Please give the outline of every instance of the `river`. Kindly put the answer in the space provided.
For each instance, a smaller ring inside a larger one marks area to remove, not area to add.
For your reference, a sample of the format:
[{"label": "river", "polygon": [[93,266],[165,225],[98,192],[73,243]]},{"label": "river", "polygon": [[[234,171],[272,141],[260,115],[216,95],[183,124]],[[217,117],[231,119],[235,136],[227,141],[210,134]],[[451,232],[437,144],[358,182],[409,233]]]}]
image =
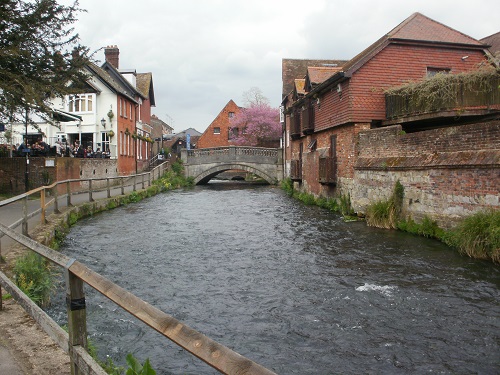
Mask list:
[{"label": "river", "polygon": [[[370,228],[363,222],[345,223],[338,214],[293,200],[277,187],[218,182],[166,193],[80,221],[72,228],[61,249],[63,253],[80,261],[153,305],[213,339],[279,374],[500,374],[500,267],[458,255],[439,242],[400,232]],[[148,356],[158,374],[212,374],[217,372],[127,314],[88,287],[86,291],[88,332],[102,359],[109,355],[116,363],[124,365],[126,354],[131,352],[143,362]],[[61,325],[66,319],[61,285],[49,312]]]}]

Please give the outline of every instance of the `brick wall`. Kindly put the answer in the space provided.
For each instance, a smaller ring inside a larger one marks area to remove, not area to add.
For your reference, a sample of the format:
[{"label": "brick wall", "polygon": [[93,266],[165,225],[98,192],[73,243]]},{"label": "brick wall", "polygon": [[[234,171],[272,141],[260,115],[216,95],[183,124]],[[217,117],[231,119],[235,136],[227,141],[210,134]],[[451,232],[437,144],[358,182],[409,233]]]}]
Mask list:
[{"label": "brick wall", "polygon": [[[91,159],[69,158],[56,158],[52,159],[39,157],[30,158],[29,169],[29,185],[31,189],[50,184],[56,181],[61,181],[71,179],[98,178],[114,177],[118,176],[117,161],[110,159]],[[25,192],[25,177],[26,163],[25,158],[19,157],[13,158],[2,158],[0,165],[0,193],[7,194],[20,194]],[[54,166],[46,166],[46,160],[54,161]],[[94,185],[96,187],[105,186],[105,181]],[[61,186],[61,194],[66,190]]]},{"label": "brick wall", "polygon": [[351,187],[351,196],[355,209],[359,212],[364,212],[368,204],[381,199],[387,199],[391,194],[396,181],[400,180],[405,189],[404,209],[406,214],[419,221],[426,215],[438,221],[441,226],[448,227],[458,220],[479,210],[487,208],[500,208],[500,121],[488,122],[403,134],[399,125],[386,128],[364,131],[359,133],[357,149],[358,158],[356,162],[353,183]]},{"label": "brick wall", "polygon": [[[229,113],[231,112],[235,114],[235,117],[241,110],[241,108],[237,106],[233,100],[230,100],[214,120],[200,137],[197,143],[197,148],[223,147],[231,144],[228,138],[230,123]],[[220,130],[219,134],[214,133],[214,128],[219,128]]]},{"label": "brick wall", "polygon": [[[337,175],[340,180],[353,178],[356,153],[356,144],[357,134],[361,131],[369,128],[369,124],[352,124],[354,125],[339,126],[329,130],[307,136],[298,141],[292,143],[291,148],[292,159],[299,159],[301,141],[303,146],[302,163],[302,189],[314,195],[331,196],[335,195],[336,191],[334,187],[327,185],[319,184],[319,158],[329,156],[330,154],[330,137],[336,134],[336,152],[335,156],[337,161]],[[307,148],[315,140],[317,145],[312,149]]]}]

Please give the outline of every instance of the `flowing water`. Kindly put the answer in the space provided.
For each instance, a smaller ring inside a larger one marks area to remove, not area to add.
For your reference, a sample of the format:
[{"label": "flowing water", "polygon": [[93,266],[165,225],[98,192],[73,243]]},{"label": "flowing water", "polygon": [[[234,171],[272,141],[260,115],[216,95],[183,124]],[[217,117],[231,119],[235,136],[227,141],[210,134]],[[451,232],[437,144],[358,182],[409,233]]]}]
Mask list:
[{"label": "flowing water", "polygon": [[[160,309],[222,344],[280,374],[500,374],[500,266],[460,256],[439,242],[399,232],[369,228],[363,222],[345,223],[338,215],[316,207],[307,206],[285,195],[279,188],[231,183],[212,183],[207,186],[163,194],[83,220],[73,227],[62,248],[62,252],[80,261]],[[123,366],[126,353],[132,353],[142,361],[149,357],[158,374],[212,374],[217,372],[130,316],[88,287],[86,291],[89,335],[98,348],[100,358],[110,357]],[[61,324],[66,320],[62,292],[53,298],[60,303],[48,312]]]}]

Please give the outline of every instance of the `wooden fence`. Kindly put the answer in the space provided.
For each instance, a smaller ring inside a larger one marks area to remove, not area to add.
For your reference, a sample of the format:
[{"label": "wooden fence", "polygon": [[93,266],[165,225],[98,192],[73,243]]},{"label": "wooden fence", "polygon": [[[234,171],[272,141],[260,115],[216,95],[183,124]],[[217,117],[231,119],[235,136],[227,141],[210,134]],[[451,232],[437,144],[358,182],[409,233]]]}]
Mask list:
[{"label": "wooden fence", "polygon": [[[34,190],[12,199],[0,202],[0,209],[4,206],[20,200],[24,202],[23,219],[9,226],[0,224],[0,235],[5,235],[39,254],[64,270],[68,320],[68,334],[64,331],[9,280],[4,274],[0,272],[0,283],[26,310],[58,345],[69,354],[72,374],[105,374],[104,370],[86,353],[87,343],[86,312],[85,298],[83,284],[87,284],[133,316],[217,370],[225,374],[275,374],[269,370],[207,337],[151,305],[77,261],[36,242],[27,236],[27,218],[40,213],[44,224],[47,206],[54,204],[54,211],[58,211],[57,195],[49,202],[40,197],[41,208],[29,214],[27,212],[27,198],[38,191],[43,198],[48,190],[57,191],[56,184],[65,184],[69,187],[74,180],[68,180]],[[136,179],[139,177],[144,189],[144,178],[147,174],[149,183],[157,169],[141,175],[127,176],[133,180],[134,191],[137,184]],[[92,182],[89,181],[88,195],[89,201],[93,200]],[[111,196],[110,181],[107,181],[107,196]],[[14,227],[23,225],[22,233],[15,232]],[[124,184],[123,178],[118,185],[123,195]],[[68,189],[67,198],[70,206],[72,192]],[[161,175],[162,169],[156,172]]]}]

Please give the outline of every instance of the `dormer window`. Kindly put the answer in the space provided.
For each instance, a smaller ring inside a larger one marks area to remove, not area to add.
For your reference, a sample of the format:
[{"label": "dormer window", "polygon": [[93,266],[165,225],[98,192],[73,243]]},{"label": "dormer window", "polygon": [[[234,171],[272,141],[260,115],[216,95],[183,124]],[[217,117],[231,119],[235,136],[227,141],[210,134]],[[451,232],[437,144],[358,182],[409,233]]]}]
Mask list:
[{"label": "dormer window", "polygon": [[95,99],[95,94],[80,94],[76,95],[70,95],[68,98],[68,112],[72,113],[76,113],[93,112],[93,103]]}]

